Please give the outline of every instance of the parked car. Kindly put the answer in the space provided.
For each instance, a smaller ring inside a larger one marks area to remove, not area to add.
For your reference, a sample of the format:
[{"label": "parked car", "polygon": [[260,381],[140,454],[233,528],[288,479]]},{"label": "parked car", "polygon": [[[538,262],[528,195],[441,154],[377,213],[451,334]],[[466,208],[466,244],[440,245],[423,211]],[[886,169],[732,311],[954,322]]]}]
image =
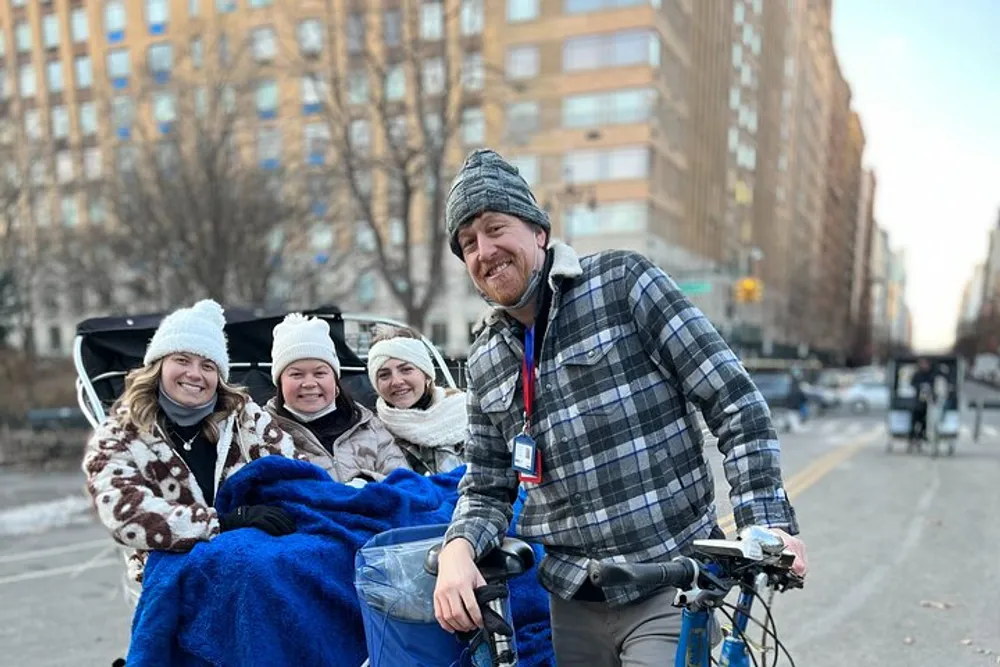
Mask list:
[{"label": "parked car", "polygon": [[890,391],[887,385],[881,381],[866,379],[855,383],[843,389],[840,398],[841,404],[848,408],[853,412],[864,413],[874,409],[880,410],[889,408]]}]

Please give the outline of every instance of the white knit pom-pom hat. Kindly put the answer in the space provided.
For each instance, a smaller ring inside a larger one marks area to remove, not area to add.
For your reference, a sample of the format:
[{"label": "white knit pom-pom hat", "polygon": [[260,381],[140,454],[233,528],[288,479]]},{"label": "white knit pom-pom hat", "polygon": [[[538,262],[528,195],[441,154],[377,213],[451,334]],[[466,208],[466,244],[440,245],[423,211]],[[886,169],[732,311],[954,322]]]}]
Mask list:
[{"label": "white knit pom-pom hat", "polygon": [[215,363],[223,380],[228,381],[229,373],[229,357],[224,327],[226,322],[223,307],[214,300],[206,299],[195,303],[192,307],[179,309],[165,316],[148,344],[142,364],[147,365],[171,354],[185,352],[201,356]]},{"label": "white knit pom-pom hat", "polygon": [[341,368],[334,343],[331,337],[329,324],[325,319],[310,317],[297,313],[291,313],[273,329],[272,360],[272,381],[278,386],[280,376],[284,369],[292,363],[305,359],[318,359],[330,365],[339,380],[341,373]]}]

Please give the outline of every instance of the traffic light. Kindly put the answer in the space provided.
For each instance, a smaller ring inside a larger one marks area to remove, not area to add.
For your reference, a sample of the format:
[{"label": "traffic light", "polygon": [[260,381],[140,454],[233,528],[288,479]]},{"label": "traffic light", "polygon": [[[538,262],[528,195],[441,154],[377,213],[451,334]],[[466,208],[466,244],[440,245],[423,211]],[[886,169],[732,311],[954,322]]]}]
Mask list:
[{"label": "traffic light", "polygon": [[753,303],[761,301],[763,294],[763,283],[757,278],[748,276],[739,279],[734,286],[735,301],[739,303]]}]

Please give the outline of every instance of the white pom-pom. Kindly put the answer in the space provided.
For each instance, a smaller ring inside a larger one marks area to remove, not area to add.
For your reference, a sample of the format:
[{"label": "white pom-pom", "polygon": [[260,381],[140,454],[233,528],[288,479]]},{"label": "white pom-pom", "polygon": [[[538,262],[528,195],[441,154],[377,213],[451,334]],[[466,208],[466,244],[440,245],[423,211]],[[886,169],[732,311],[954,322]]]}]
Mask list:
[{"label": "white pom-pom", "polygon": [[222,306],[212,299],[205,299],[195,303],[192,309],[209,319],[212,323],[220,328],[224,328],[226,322]]}]

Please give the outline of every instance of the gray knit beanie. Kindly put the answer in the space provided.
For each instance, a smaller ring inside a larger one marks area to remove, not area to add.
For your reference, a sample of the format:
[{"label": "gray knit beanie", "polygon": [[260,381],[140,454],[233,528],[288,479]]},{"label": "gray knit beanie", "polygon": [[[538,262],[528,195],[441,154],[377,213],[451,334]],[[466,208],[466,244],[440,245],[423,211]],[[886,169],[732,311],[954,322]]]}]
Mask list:
[{"label": "gray knit beanie", "polygon": [[484,212],[493,212],[511,215],[550,232],[551,226],[547,213],[539,206],[530,188],[515,166],[506,161],[495,151],[488,149],[477,149],[470,153],[461,169],[453,180],[446,204],[446,225],[452,252],[462,260],[463,254],[457,242],[458,231],[461,227]]}]

